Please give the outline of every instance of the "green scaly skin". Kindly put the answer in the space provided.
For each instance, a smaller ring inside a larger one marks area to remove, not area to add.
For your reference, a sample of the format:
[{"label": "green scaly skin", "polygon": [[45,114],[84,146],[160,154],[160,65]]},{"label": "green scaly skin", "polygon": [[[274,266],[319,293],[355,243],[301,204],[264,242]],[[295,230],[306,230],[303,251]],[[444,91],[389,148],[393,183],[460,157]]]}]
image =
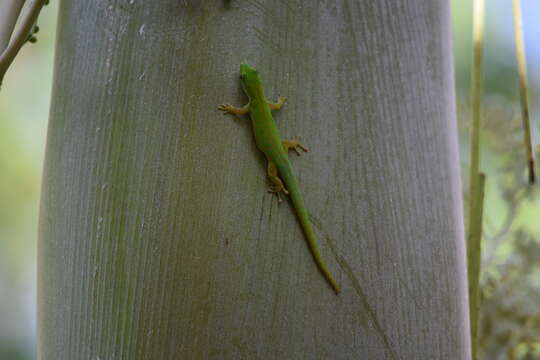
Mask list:
[{"label": "green scaly skin", "polygon": [[295,139],[282,141],[277,127],[270,110],[279,110],[286,99],[280,96],[277,103],[269,103],[265,97],[261,79],[256,69],[246,64],[240,64],[240,77],[243,88],[249,99],[249,103],[240,109],[230,105],[221,105],[217,108],[227,113],[238,115],[250,114],[257,147],[264,153],[268,161],[268,175],[273,185],[270,191],[279,196],[280,193],[289,194],[304,232],[315,262],[321,272],[335,292],[339,293],[340,289],[321,256],[311,222],[306,208],[292,167],[288,159],[288,150],[293,149],[299,153],[298,149],[308,150]]}]

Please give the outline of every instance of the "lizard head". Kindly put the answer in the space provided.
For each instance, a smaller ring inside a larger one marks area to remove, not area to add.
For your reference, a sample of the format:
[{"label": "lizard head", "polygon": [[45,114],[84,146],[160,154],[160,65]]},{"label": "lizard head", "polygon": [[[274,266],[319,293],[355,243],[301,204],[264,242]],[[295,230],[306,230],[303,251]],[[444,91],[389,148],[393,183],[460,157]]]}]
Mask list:
[{"label": "lizard head", "polygon": [[251,66],[244,63],[240,65],[240,79],[244,90],[250,99],[260,97],[264,98],[261,79],[257,70]]}]

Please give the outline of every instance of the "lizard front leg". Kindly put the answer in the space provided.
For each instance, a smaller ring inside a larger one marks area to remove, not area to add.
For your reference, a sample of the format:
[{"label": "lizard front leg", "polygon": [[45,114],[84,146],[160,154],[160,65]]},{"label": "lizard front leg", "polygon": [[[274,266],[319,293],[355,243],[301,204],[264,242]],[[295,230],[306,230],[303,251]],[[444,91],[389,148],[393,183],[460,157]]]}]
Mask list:
[{"label": "lizard front leg", "polygon": [[277,102],[276,103],[272,103],[268,102],[268,104],[271,110],[278,110],[282,107],[286,100],[286,98],[282,96],[278,96]]},{"label": "lizard front leg", "polygon": [[218,110],[223,111],[224,115],[230,113],[230,114],[239,115],[244,115],[249,113],[249,103],[244,106],[240,108],[234,106],[229,104],[222,104],[218,106]]}]

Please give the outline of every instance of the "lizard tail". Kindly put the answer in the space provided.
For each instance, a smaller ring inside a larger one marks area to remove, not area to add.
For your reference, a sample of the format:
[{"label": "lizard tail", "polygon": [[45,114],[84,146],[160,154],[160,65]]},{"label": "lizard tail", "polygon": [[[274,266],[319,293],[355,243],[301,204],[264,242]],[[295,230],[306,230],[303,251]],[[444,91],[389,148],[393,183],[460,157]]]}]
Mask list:
[{"label": "lizard tail", "polygon": [[325,263],[320,253],[317,243],[315,234],[306,208],[302,197],[300,193],[298,183],[294,174],[292,167],[288,161],[283,165],[278,167],[280,177],[284,180],[297,215],[303,230],[316,265],[322,274],[336,293],[337,295],[340,291],[340,289]]}]

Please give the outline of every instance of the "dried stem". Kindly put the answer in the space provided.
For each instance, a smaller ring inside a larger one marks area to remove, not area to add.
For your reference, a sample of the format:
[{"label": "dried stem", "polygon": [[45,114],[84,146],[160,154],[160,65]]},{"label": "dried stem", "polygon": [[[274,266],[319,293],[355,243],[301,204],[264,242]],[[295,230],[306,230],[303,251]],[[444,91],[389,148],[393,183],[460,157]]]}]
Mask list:
[{"label": "dried stem", "polygon": [[0,56],[0,87],[5,74],[16,56],[26,41],[33,27],[42,8],[45,4],[46,0],[34,0],[30,7],[17,31],[7,47]]},{"label": "dried stem", "polygon": [[530,126],[528,92],[526,62],[522,27],[521,0],[513,0],[513,14],[514,22],[515,42],[517,63],[520,89],[520,94],[522,113],[522,120],[524,132],[524,141],[526,149],[527,159],[529,174],[529,183],[533,184],[535,180],[534,160]]},{"label": "dried stem", "polygon": [[0,54],[4,51],[8,45],[19,15],[24,4],[25,0],[4,0],[0,5]]},{"label": "dried stem", "polygon": [[479,172],[480,164],[480,127],[482,56],[484,32],[484,0],[475,0],[473,11],[473,65],[471,73],[471,90],[472,112],[470,161],[469,188],[469,212],[467,238],[467,251],[469,283],[469,298],[471,341],[473,360],[478,358],[478,344],[477,337],[478,321],[479,279],[481,250],[482,222],[485,176]]},{"label": "dried stem", "polygon": [[473,359],[478,359],[478,327],[480,291],[479,290],[479,282],[481,266],[481,246],[485,185],[485,174],[479,173],[477,181],[477,187],[473,203],[473,213],[470,219],[469,234],[467,244],[467,252],[469,291],[469,306],[470,314],[471,340]]}]

